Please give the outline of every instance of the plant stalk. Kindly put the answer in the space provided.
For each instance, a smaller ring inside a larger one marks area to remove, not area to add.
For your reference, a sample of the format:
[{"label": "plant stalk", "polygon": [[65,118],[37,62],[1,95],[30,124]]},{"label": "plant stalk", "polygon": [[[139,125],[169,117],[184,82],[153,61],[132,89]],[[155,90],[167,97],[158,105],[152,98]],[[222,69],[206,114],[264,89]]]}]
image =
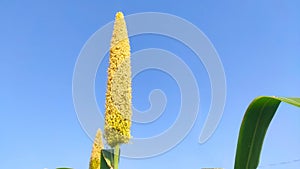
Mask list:
[{"label": "plant stalk", "polygon": [[114,149],[114,162],[113,169],[118,169],[119,159],[120,146],[121,145],[117,144]]}]

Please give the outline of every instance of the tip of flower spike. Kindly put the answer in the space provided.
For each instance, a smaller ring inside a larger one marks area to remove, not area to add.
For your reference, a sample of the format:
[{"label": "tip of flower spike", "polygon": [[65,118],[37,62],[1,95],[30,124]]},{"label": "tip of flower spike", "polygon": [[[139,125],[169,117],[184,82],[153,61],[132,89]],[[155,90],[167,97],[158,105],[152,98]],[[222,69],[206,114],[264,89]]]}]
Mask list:
[{"label": "tip of flower spike", "polygon": [[124,18],[124,16],[122,12],[117,12],[116,17],[116,19],[120,19]]}]

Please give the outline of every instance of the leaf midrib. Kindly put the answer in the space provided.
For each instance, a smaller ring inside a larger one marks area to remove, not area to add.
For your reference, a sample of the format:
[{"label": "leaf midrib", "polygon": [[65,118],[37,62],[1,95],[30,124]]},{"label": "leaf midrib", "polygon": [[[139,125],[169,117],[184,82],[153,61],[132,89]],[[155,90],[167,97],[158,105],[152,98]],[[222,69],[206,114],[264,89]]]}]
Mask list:
[{"label": "leaf midrib", "polygon": [[262,109],[260,109],[259,114],[258,123],[257,121],[253,136],[251,140],[251,143],[249,151],[249,155],[247,159],[246,169],[248,169],[250,159],[252,155],[252,151],[254,143],[254,139],[255,140],[258,127],[258,124],[259,126],[261,120],[262,112],[265,108],[268,102],[269,104],[270,100],[269,98],[263,105]]}]

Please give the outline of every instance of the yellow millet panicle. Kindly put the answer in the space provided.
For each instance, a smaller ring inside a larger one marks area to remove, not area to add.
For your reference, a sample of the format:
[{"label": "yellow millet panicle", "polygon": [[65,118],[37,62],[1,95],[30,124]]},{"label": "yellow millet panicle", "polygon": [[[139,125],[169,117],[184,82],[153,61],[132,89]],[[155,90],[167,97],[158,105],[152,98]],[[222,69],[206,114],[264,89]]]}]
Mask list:
[{"label": "yellow millet panicle", "polygon": [[130,46],[127,31],[126,25],[123,14],[120,12],[118,12],[115,17],[114,28],[112,37],[111,42],[109,63],[108,74],[107,89],[106,94],[105,117],[105,126],[104,128],[105,132],[104,137],[106,141],[111,147],[115,147],[117,144],[128,143],[131,137],[130,133],[131,121],[132,110],[131,109],[131,77],[130,54]]},{"label": "yellow millet panicle", "polygon": [[97,130],[97,131],[93,145],[91,156],[90,158],[89,169],[100,169],[100,164],[101,150],[102,150],[104,146],[103,147],[102,137],[102,133],[100,129]]}]

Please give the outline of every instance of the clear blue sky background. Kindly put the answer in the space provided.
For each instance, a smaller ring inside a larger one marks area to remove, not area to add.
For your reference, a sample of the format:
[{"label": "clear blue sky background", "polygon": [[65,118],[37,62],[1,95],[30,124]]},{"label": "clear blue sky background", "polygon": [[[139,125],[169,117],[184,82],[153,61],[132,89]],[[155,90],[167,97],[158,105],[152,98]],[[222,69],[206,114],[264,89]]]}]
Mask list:
[{"label": "clear blue sky background", "polygon": [[[200,113],[191,132],[177,147],[162,155],[146,159],[121,159],[120,168],[145,169],[181,168],[198,169],[202,167],[222,167],[228,169],[233,168],[238,133],[243,114],[249,103],[258,95],[300,96],[300,2],[272,0],[258,1],[195,1],[169,1],[114,0],[104,1],[97,0],[87,1],[40,1],[0,0],[0,114],[0,168],[42,169],[46,168],[53,169],[60,166],[68,166],[77,169],[88,168],[92,143],[82,129],[77,119],[72,100],[72,79],[74,67],[80,50],[91,35],[105,24],[113,20],[117,11],[123,11],[125,15],[141,12],[161,12],[173,14],[188,20],[204,32],[215,46],[223,63],[227,81],[227,97],[224,115],[218,128],[211,139],[204,144],[198,144],[198,138],[210,105],[210,83],[205,69],[201,63],[188,56],[186,47],[172,39],[150,35],[132,37],[133,52],[145,48],[154,47],[166,49],[180,56],[193,70],[198,80],[201,94]],[[282,103],[268,131],[261,158],[261,166],[284,161],[300,159],[300,109]],[[170,95],[170,101],[167,106],[169,111],[175,111],[177,94],[176,84],[161,73],[149,71],[133,80],[134,97],[132,102],[137,108],[146,109],[149,105],[147,98],[150,89],[158,86],[151,86],[150,82],[154,80],[154,75],[160,75],[166,79],[162,85]],[[157,134],[170,125],[169,119],[176,119],[174,114],[166,112],[165,117],[155,125],[136,125],[132,128],[136,137],[143,137]],[[105,75],[106,67],[100,67],[96,82],[99,109],[104,110],[105,80],[101,74]],[[266,168],[273,169],[285,168],[290,169],[300,168],[300,162]],[[176,85],[169,88],[165,85]]]}]

